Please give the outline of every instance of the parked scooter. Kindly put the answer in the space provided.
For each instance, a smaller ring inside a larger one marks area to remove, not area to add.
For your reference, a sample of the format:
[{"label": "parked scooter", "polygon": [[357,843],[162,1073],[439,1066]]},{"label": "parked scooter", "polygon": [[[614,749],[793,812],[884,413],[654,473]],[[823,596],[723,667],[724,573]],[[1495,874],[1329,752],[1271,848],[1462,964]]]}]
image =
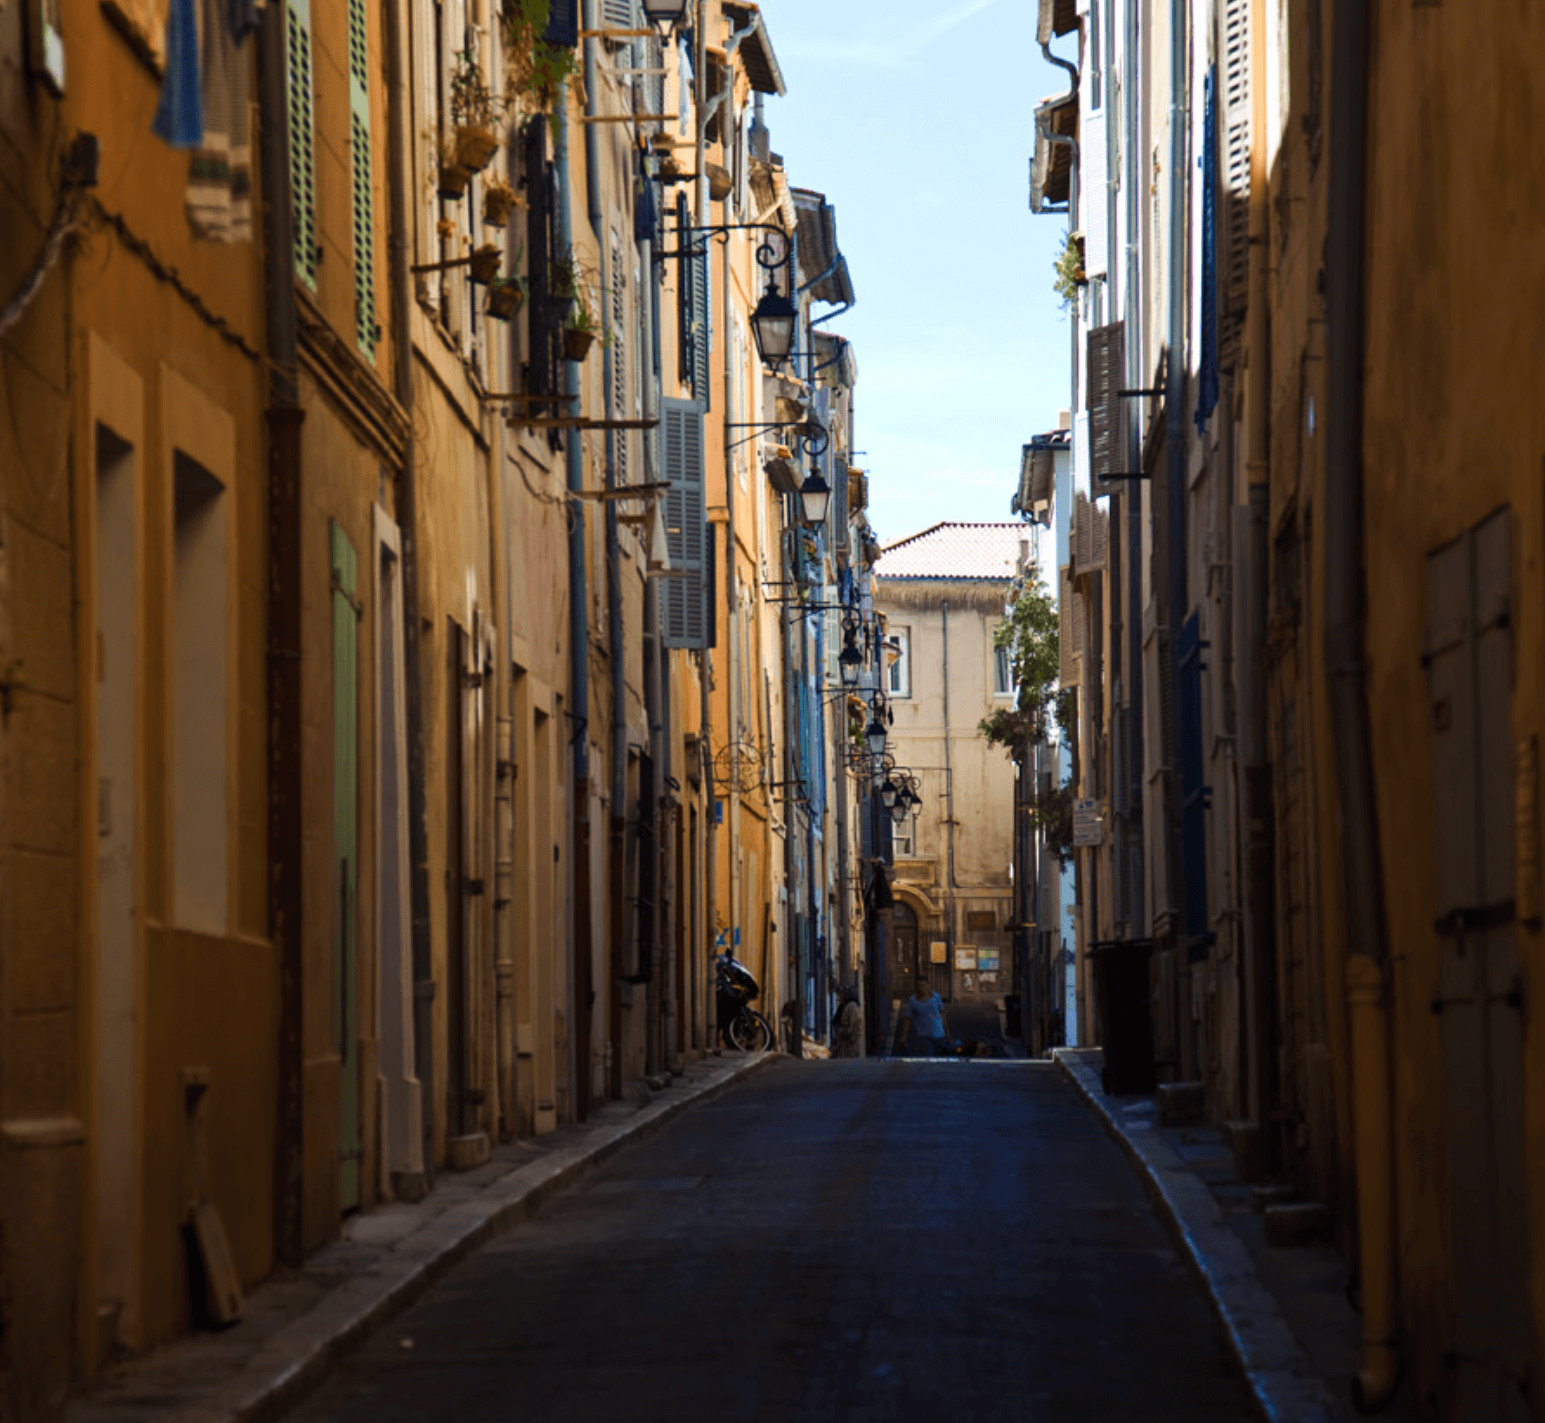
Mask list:
[{"label": "parked scooter", "polygon": [[763,1051],[771,1049],[774,1043],[774,1035],[769,1020],[749,1006],[760,994],[759,984],[747,968],[726,951],[716,956],[716,1000],[719,1034],[727,1046],[744,1051]]}]

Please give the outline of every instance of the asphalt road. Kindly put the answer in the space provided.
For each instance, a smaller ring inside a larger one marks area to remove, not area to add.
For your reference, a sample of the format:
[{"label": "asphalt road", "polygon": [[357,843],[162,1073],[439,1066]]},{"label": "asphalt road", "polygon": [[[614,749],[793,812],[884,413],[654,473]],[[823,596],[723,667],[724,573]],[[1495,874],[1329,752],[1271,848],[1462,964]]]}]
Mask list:
[{"label": "asphalt road", "polygon": [[1021,1061],[786,1062],[681,1115],[462,1265],[340,1368],[322,1392],[291,1417],[298,1423],[532,1420],[536,1423],[811,1423],[877,1423],[917,1419],[937,1423],[1144,1423],[1248,1419],[1244,1384],[1231,1371],[1206,1304],[1154,1216],[1128,1164],[1052,1066]]}]

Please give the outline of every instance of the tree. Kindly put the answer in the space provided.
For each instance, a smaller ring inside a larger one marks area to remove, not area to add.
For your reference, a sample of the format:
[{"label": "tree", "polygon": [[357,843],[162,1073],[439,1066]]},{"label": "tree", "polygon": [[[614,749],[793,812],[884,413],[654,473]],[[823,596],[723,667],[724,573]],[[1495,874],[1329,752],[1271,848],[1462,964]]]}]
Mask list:
[{"label": "tree", "polygon": [[[1033,567],[1017,578],[1008,595],[1008,614],[994,633],[994,647],[1008,649],[1010,675],[1015,693],[1013,707],[1001,709],[979,722],[981,732],[991,744],[1005,746],[1014,762],[1024,766],[1034,745],[1044,739],[1053,720],[1067,727],[1073,714],[1071,690],[1058,693],[1059,653],[1059,611],[1050,594],[1043,588]],[[1051,847],[1065,864],[1072,849],[1072,816],[1071,789],[1055,784],[1046,791],[1037,786],[1032,793],[1031,814]]]}]

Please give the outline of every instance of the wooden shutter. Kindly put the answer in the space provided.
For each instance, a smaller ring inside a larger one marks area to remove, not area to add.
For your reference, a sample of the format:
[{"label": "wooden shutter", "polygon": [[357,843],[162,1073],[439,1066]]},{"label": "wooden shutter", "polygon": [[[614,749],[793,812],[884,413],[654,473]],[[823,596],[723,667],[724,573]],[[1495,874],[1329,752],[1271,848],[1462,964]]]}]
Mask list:
[{"label": "wooden shutter", "polygon": [[708,645],[708,624],[713,611],[707,606],[705,570],[707,533],[703,428],[704,409],[698,402],[664,398],[661,409],[665,478],[669,485],[665,495],[665,515],[668,549],[673,576],[662,581],[662,636],[666,648],[701,648]]},{"label": "wooden shutter", "polygon": [[1511,517],[1505,508],[1428,558],[1427,631],[1422,654],[1428,677],[1434,840],[1433,910],[1443,949],[1433,1006],[1442,1018],[1444,1106],[1443,1131],[1448,1183],[1449,1289],[1455,1357],[1455,1417],[1496,1419],[1531,1417],[1524,1391],[1533,1370],[1528,1256],[1529,1202],[1525,1153],[1523,1031],[1528,996],[1517,944],[1518,847],[1515,840],[1524,777],[1533,775],[1533,742],[1516,748],[1513,736]]},{"label": "wooden shutter", "polygon": [[1114,492],[1112,477],[1126,473],[1127,443],[1124,399],[1119,393],[1125,382],[1124,322],[1116,322],[1090,330],[1087,340],[1087,364],[1090,454],[1092,487],[1096,493]]},{"label": "wooden shutter", "polygon": [[362,353],[372,361],[380,338],[374,280],[374,236],[375,232],[369,82],[367,0],[348,0],[350,101],[353,216],[353,252],[357,343]]},{"label": "wooden shutter", "polygon": [[[628,379],[627,362],[629,329],[627,293],[627,278],[623,247],[618,233],[613,229],[610,234],[611,289],[610,294],[610,347],[612,384],[611,399],[613,418],[626,419],[632,415],[628,399]],[[625,430],[614,431],[613,460],[616,482],[621,485],[629,482],[630,431]]]},{"label": "wooden shutter", "polygon": [[313,75],[310,0],[286,0],[286,71],[293,254],[294,273],[312,290],[316,290],[317,254],[314,138],[313,126]]},{"label": "wooden shutter", "polygon": [[526,391],[536,394],[557,394],[557,329],[549,282],[554,201],[552,172],[547,159],[548,124],[544,117],[537,116],[528,121],[523,134],[523,181],[527,206],[526,254],[528,289],[525,311],[527,337],[525,376]]},{"label": "wooden shutter", "polygon": [[1252,97],[1250,85],[1250,0],[1225,0],[1223,15],[1222,111],[1223,121],[1223,264],[1220,270],[1227,305],[1231,310],[1241,308],[1247,299]]},{"label": "wooden shutter", "polygon": [[685,195],[678,194],[676,240],[678,249],[685,251],[697,246],[703,249],[700,254],[681,257],[678,261],[678,312],[680,328],[680,376],[690,387],[692,400],[699,403],[706,412],[709,408],[709,358],[711,341],[709,283],[711,270],[707,236],[694,237],[690,230],[692,219]]},{"label": "wooden shutter", "polygon": [[547,44],[561,48],[571,48],[578,43],[578,0],[551,0],[547,24],[542,38]]},{"label": "wooden shutter", "polygon": [[1076,686],[1080,680],[1079,648],[1076,642],[1076,596],[1073,591],[1070,568],[1064,565],[1059,572],[1059,614],[1058,634],[1059,646],[1059,685],[1064,688]]},{"label": "wooden shutter", "polygon": [[608,29],[628,29],[641,28],[637,17],[635,0],[602,0],[601,13],[602,27]]}]

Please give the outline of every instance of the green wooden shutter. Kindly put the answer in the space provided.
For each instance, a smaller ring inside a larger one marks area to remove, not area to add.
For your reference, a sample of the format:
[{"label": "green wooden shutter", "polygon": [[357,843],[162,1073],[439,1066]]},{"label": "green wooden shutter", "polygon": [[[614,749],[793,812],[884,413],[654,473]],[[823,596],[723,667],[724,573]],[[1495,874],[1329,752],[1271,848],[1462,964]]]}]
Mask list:
[{"label": "green wooden shutter", "polygon": [[670,564],[674,576],[661,580],[662,630],[666,648],[705,648],[710,610],[706,607],[705,559],[707,535],[702,405],[698,402],[664,398],[661,410],[665,476],[670,486],[665,495],[665,517]]},{"label": "green wooden shutter", "polygon": [[286,70],[293,253],[294,272],[312,291],[316,289],[317,253],[313,111],[313,75],[310,0],[286,0]]},{"label": "green wooden shutter", "polygon": [[335,521],[330,526],[334,665],[333,688],[333,758],[334,804],[332,885],[335,907],[333,967],[338,1047],[340,1058],[340,1114],[341,1206],[349,1210],[360,1203],[361,1128],[359,1066],[356,1056],[358,960],[357,945],[358,825],[358,620],[360,604],[356,594],[356,551],[341,528]]},{"label": "green wooden shutter", "polygon": [[369,86],[367,9],[365,0],[349,0],[349,78],[351,123],[354,279],[355,287],[357,344],[366,357],[373,360],[380,337],[374,282],[374,225]]}]

